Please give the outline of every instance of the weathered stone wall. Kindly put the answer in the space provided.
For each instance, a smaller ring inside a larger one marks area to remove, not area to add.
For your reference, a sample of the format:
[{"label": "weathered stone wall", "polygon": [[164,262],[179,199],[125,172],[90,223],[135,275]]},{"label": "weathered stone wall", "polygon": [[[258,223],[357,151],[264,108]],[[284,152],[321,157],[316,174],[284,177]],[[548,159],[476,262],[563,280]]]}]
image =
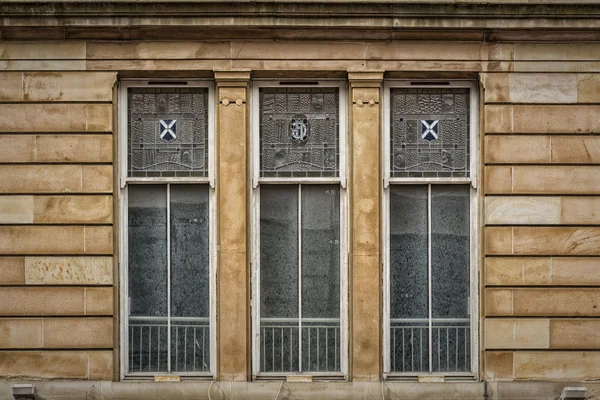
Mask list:
[{"label": "weathered stone wall", "polygon": [[85,55],[85,43],[71,44],[0,44],[3,69],[34,70],[38,72],[0,72],[0,288],[0,376],[8,377],[113,379],[114,318],[113,275],[113,89],[116,79],[115,72],[72,72],[51,70],[80,69]]},{"label": "weathered stone wall", "polygon": [[[584,60],[597,59],[598,46],[529,46],[514,51],[516,56],[526,57],[530,60],[552,60],[543,64],[539,61],[515,62],[519,69],[538,72],[485,74],[483,81],[485,86],[485,141],[483,151],[485,167],[485,298],[484,344],[485,348],[485,378],[495,380],[531,379],[538,380],[596,379],[600,370],[600,343],[597,332],[600,327],[600,279],[600,210],[600,145],[598,116],[600,97],[600,74],[581,73],[595,68]],[[570,73],[549,73],[558,70]]]},{"label": "weathered stone wall", "polygon": [[0,373],[1,377],[113,379],[118,368],[117,255],[115,193],[114,85],[118,77],[216,77],[217,183],[220,251],[218,269],[218,378],[242,381],[250,376],[249,277],[249,109],[248,85],[251,77],[341,77],[349,79],[349,189],[350,249],[349,346],[351,378],[376,382],[382,373],[381,312],[381,157],[381,85],[384,77],[456,78],[481,79],[482,85],[481,197],[482,246],[479,250],[482,291],[481,376],[491,380],[553,380],[597,378],[600,365],[600,341],[595,333],[600,325],[600,263],[600,144],[600,45],[591,44],[458,43],[389,41],[372,43],[364,40],[341,42],[279,41],[134,41],[0,42],[0,153]]}]

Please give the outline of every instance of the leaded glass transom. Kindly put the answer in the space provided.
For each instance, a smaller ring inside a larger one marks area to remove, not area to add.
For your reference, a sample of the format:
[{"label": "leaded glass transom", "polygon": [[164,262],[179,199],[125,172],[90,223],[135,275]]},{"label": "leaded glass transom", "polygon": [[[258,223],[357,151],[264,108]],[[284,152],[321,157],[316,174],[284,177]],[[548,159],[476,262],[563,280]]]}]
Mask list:
[{"label": "leaded glass transom", "polygon": [[128,96],[128,177],[208,177],[208,88],[129,88]]},{"label": "leaded glass transom", "polygon": [[339,94],[337,88],[261,88],[259,97],[260,123],[260,177],[339,177]]},{"label": "leaded glass transom", "polygon": [[391,147],[390,162],[391,177],[468,177],[470,149],[469,138],[469,88],[397,88],[391,90]]}]

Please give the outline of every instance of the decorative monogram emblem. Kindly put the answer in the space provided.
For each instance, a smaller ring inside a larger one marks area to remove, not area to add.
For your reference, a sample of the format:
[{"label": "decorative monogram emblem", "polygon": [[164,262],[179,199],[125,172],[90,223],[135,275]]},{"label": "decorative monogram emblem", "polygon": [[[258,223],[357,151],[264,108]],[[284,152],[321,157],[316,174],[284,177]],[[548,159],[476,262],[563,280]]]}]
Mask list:
[{"label": "decorative monogram emblem", "polygon": [[172,140],[176,139],[176,120],[160,120],[160,126],[161,130],[160,134],[160,138],[168,142]]},{"label": "decorative monogram emblem", "polygon": [[293,116],[290,122],[290,135],[291,139],[297,142],[307,142],[309,135],[308,121],[306,116],[298,114]]},{"label": "decorative monogram emblem", "polygon": [[434,140],[438,139],[438,120],[421,120],[421,137],[425,140],[430,142]]}]

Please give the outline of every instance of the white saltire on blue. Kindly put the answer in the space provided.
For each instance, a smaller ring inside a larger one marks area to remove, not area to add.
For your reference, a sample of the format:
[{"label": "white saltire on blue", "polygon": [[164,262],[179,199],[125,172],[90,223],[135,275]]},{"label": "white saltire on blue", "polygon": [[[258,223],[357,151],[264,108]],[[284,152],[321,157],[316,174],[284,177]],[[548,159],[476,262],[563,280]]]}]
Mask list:
[{"label": "white saltire on blue", "polygon": [[430,141],[438,139],[438,120],[421,120],[422,126],[422,139]]},{"label": "white saltire on blue", "polygon": [[160,120],[160,124],[163,129],[161,130],[160,137],[161,139],[169,141],[175,139],[176,139],[176,121],[178,120]]}]

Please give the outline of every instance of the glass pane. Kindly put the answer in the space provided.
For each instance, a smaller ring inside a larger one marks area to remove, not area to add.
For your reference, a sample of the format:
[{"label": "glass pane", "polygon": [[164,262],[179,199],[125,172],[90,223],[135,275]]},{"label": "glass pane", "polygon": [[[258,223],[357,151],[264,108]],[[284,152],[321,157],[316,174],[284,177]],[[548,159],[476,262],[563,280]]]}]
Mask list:
[{"label": "glass pane", "polygon": [[427,185],[390,186],[390,319],[391,370],[396,372],[429,371],[428,342],[428,247],[428,189]]},{"label": "glass pane", "polygon": [[470,371],[470,324],[469,320],[470,228],[470,187],[465,185],[432,185],[432,267],[433,361],[433,371]]},{"label": "glass pane", "polygon": [[391,90],[391,116],[390,120],[391,144],[390,164],[392,177],[462,177],[469,176],[469,89],[463,88],[399,88]]},{"label": "glass pane", "polygon": [[208,88],[129,88],[128,93],[128,177],[177,177],[208,176]]},{"label": "glass pane", "polygon": [[150,372],[167,371],[167,250],[166,185],[140,185],[128,187],[129,204],[128,213],[128,231],[129,307],[130,311],[129,324],[129,372]]},{"label": "glass pane", "polygon": [[276,371],[298,371],[298,307],[298,185],[262,185],[260,189],[260,296],[261,332],[261,371],[269,372]]},{"label": "glass pane", "polygon": [[210,346],[209,323],[210,308],[209,295],[209,190],[207,185],[170,185],[171,215],[171,314],[172,333],[171,354],[172,371],[208,371],[210,367]]},{"label": "glass pane", "polygon": [[340,232],[339,185],[302,185],[302,216],[301,220],[302,240],[302,317],[303,333],[302,337],[303,371],[339,371],[340,327]]},{"label": "glass pane", "polygon": [[262,88],[259,95],[260,121],[260,172],[262,177],[334,177],[339,175],[339,97],[337,88]]}]

